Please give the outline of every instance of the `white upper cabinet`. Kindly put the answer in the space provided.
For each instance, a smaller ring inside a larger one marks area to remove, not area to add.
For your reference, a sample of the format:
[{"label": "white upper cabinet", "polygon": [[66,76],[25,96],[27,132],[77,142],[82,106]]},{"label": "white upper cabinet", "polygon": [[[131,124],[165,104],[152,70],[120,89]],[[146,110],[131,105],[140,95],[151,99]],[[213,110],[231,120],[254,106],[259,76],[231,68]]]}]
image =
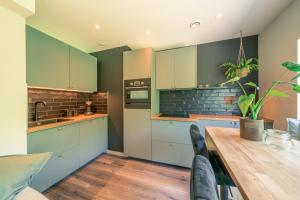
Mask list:
[{"label": "white upper cabinet", "polygon": [[123,53],[123,70],[124,70],[123,74],[123,78],[124,80],[135,79],[147,78],[151,78],[152,57],[153,53],[152,49],[150,48],[146,48],[144,49],[137,50],[131,51],[127,51]]},{"label": "white upper cabinet", "polygon": [[168,50],[162,51],[157,52],[156,57],[156,89],[176,89],[193,88],[197,88],[197,46],[189,46],[186,47]]}]

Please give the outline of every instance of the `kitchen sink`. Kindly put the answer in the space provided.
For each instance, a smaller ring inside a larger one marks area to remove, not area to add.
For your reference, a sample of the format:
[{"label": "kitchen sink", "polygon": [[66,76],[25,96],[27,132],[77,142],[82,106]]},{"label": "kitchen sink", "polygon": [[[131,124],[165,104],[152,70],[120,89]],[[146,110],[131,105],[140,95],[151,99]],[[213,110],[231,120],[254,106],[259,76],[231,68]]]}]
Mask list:
[{"label": "kitchen sink", "polygon": [[32,127],[44,125],[57,123],[62,122],[72,121],[74,119],[60,118],[55,118],[53,119],[41,120],[39,121],[29,122],[28,125],[29,128]]}]

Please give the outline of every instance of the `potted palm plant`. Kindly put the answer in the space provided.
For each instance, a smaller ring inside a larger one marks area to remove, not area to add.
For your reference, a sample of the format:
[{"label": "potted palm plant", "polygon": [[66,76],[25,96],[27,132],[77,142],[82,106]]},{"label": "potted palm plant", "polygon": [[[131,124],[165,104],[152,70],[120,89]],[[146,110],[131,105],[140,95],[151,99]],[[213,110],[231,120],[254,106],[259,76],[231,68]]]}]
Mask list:
[{"label": "potted palm plant", "polygon": [[[280,84],[286,84],[290,85],[295,92],[300,93],[300,85],[297,84],[297,80],[300,76],[300,65],[292,62],[284,62],[281,66],[287,69],[277,80],[272,83],[271,87],[268,88],[260,94],[263,94],[257,99],[259,87],[254,83],[250,82],[243,84],[239,81],[245,77],[238,74],[233,75],[236,77],[228,76],[229,73],[228,70],[232,70],[229,66],[226,74],[230,79],[223,84],[233,83],[237,83],[243,91],[243,95],[238,98],[238,105],[241,111],[243,117],[240,120],[240,137],[251,140],[258,141],[262,140],[263,133],[264,129],[264,121],[258,117],[261,109],[265,103],[274,97],[288,97],[288,95],[280,90],[276,89]],[[286,81],[284,80],[290,71],[296,74],[290,79]],[[246,91],[245,87],[249,87],[254,88],[254,92],[250,93]],[[250,68],[249,72],[253,71],[255,68]],[[257,67],[258,70],[258,64]]]}]

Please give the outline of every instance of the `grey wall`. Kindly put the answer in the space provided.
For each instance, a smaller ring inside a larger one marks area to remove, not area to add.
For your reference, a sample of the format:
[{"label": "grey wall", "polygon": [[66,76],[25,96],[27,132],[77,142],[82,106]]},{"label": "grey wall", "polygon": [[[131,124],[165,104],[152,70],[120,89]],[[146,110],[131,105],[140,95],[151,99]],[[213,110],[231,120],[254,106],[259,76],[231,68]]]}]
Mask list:
[{"label": "grey wall", "polygon": [[108,91],[108,116],[109,114],[108,123],[108,148],[111,150],[123,152],[123,52],[131,49],[127,46],[122,46],[124,47],[120,47],[103,51],[91,53],[98,58],[98,91]]},{"label": "grey wall", "polygon": [[[220,65],[226,62],[236,63],[239,49],[240,41],[239,37],[238,39],[233,39],[197,45],[197,61],[198,69],[197,67],[198,79],[198,84],[208,83],[214,85],[221,83],[227,80],[224,74],[225,70],[219,68]],[[258,58],[258,37],[256,34],[255,36],[251,36],[243,38],[244,49],[247,58]],[[242,82],[250,80],[258,84],[258,72],[254,72]]]}]

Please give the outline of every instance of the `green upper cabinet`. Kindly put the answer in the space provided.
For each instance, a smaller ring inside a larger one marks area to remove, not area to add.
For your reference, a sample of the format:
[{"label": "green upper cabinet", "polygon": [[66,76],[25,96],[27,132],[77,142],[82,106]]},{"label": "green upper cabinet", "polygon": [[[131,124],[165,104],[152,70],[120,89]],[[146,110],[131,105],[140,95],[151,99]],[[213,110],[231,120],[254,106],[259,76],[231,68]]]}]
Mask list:
[{"label": "green upper cabinet", "polygon": [[175,50],[174,63],[174,70],[175,88],[180,89],[189,88],[193,88],[197,87],[197,50],[196,46],[187,46],[189,47],[179,48]]},{"label": "green upper cabinet", "polygon": [[68,89],[69,87],[69,46],[66,44],[30,27],[26,25],[26,60],[27,78],[27,82],[29,86],[35,86],[55,88]]},{"label": "green upper cabinet", "polygon": [[27,82],[29,86],[63,89],[69,89],[83,91],[97,91],[97,59],[94,57],[86,53],[72,47],[29,26],[26,26],[26,56]]},{"label": "green upper cabinet", "polygon": [[70,89],[74,89],[84,91],[97,91],[97,58],[79,50],[72,47],[70,47]]},{"label": "green upper cabinet", "polygon": [[156,57],[156,88],[159,89],[168,89],[173,88],[175,87],[174,76],[174,50],[166,50],[168,51],[163,51],[157,52]]},{"label": "green upper cabinet", "polygon": [[151,78],[151,72],[152,62],[153,50],[150,48],[144,48],[146,49],[142,49],[136,50],[123,52],[123,78],[124,80],[135,79],[147,78]]},{"label": "green upper cabinet", "polygon": [[160,51],[156,53],[156,85],[157,89],[174,89],[197,88],[197,50],[196,46],[190,46],[186,47],[180,48],[175,49]]}]

